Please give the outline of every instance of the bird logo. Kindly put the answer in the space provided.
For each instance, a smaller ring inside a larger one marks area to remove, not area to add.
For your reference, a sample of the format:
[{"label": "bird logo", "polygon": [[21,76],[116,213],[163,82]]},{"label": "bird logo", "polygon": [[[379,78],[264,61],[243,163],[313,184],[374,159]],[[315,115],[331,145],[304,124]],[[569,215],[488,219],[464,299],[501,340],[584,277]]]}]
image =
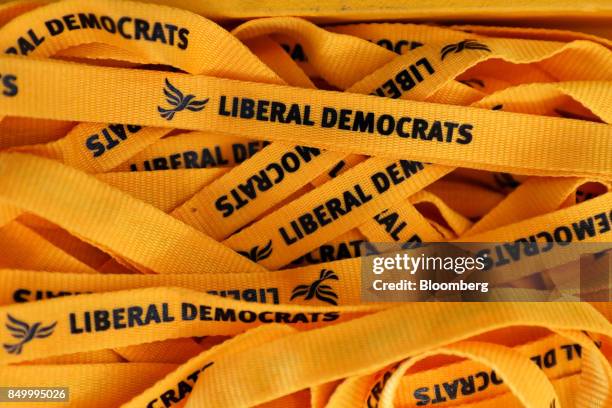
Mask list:
[{"label": "bird logo", "polygon": [[263,260],[267,258],[271,255],[272,251],[272,241],[270,240],[267,244],[260,249],[258,244],[248,251],[237,251],[239,254],[244,256],[254,262],[259,262],[257,261]]},{"label": "bird logo", "polygon": [[322,283],[327,280],[339,280],[339,278],[332,270],[322,269],[319,278],[309,285],[302,284],[295,287],[292,292],[291,300],[299,297],[304,296],[304,300],[310,300],[315,297],[321,301],[329,303],[336,306],[338,297],[331,286]]},{"label": "bird logo", "polygon": [[8,314],[7,316],[8,321],[5,325],[13,337],[19,340],[16,344],[3,344],[4,349],[11,354],[20,354],[24,345],[36,338],[45,338],[50,336],[53,332],[57,322],[44,326],[43,327],[42,322],[37,322],[30,326],[30,325]]},{"label": "bird logo", "polygon": [[466,49],[473,50],[483,50],[488,52],[492,52],[487,45],[480,43],[475,40],[470,39],[466,39],[457,43],[450,44],[445,46],[441,49],[441,60],[444,60],[446,56],[452,52],[457,53],[461,52]]},{"label": "bird logo", "polygon": [[167,120],[172,120],[175,114],[186,109],[195,112],[203,110],[209,100],[209,98],[202,100],[195,100],[195,95],[191,94],[185,96],[179,89],[172,85],[166,77],[165,82],[166,86],[163,91],[166,97],[166,102],[172,106],[172,108],[166,109],[158,105],[158,111],[161,117]]}]

